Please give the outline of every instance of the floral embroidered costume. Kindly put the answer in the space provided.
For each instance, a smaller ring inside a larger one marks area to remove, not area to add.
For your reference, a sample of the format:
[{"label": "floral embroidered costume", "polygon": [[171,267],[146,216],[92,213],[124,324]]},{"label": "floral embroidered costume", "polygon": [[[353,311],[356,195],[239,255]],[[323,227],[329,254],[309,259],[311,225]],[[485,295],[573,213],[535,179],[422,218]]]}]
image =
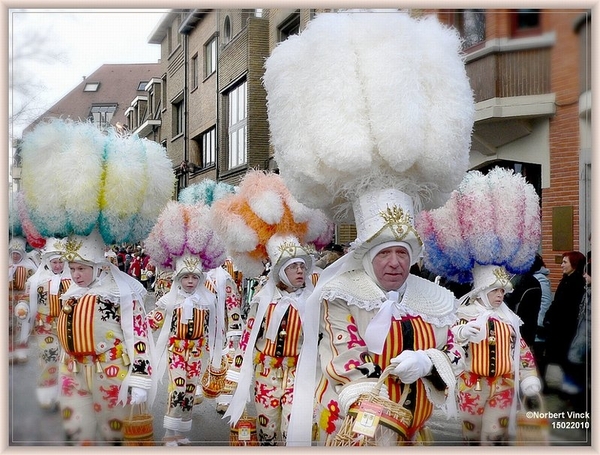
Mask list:
[{"label": "floral embroidered costume", "polygon": [[26,239],[16,236],[10,240],[8,249],[9,255],[8,286],[9,334],[9,360],[23,362],[27,361],[28,357],[28,334],[29,330],[28,326],[24,325],[24,320],[27,316],[29,301],[29,297],[26,286],[28,279],[36,272],[37,267],[33,261],[26,256]]},{"label": "floral embroidered costume", "polygon": [[[207,278],[207,271],[219,267],[225,260],[225,251],[223,243],[210,227],[208,207],[201,203],[192,205],[171,201],[166,206],[145,243],[150,257],[161,267],[174,267],[171,289],[156,302],[156,308],[147,314],[150,327],[159,332],[156,345],[157,359],[156,381],[162,381],[164,372],[168,370],[167,410],[162,423],[166,430],[164,441],[167,446],[187,445],[190,441],[183,435],[191,430],[194,401],[203,371],[207,368],[220,369],[223,361],[223,353],[227,345],[226,304],[227,299],[225,280],[220,278],[214,281]],[[208,365],[203,368],[202,359],[207,352],[209,356]]]},{"label": "floral embroidered costume", "polygon": [[[241,273],[235,273],[231,258],[226,258],[222,266],[207,271],[207,277],[217,291],[220,304],[225,306],[227,322],[227,331],[226,335],[228,347],[227,360],[230,365],[233,360],[233,354],[237,348],[242,331],[241,298]],[[224,182],[217,182],[208,178],[182,189],[177,200],[184,204],[194,205],[200,203],[209,207],[216,201],[226,196],[236,193],[236,187]],[[223,392],[216,397],[217,411],[221,412],[226,409],[230,400],[233,385],[232,381],[226,381]],[[195,403],[200,404],[203,400],[202,388],[197,388]]]},{"label": "floral embroidered costume", "polygon": [[523,273],[529,269],[535,258],[541,235],[539,200],[534,188],[521,176],[512,171],[496,167],[485,176],[479,171],[469,171],[457,191],[453,192],[446,205],[436,210],[421,212],[416,223],[426,245],[424,264],[432,272],[459,283],[473,283],[473,289],[460,299],[461,303],[458,309],[459,321],[453,329],[456,340],[465,348],[465,370],[459,378],[457,391],[464,438],[468,443],[486,445],[503,444],[516,434],[516,411],[520,400],[538,395],[541,386],[532,352],[520,335],[521,320],[503,301],[504,293],[513,291],[508,273]]},{"label": "floral embroidered costume", "polygon": [[70,287],[71,281],[70,273],[61,256],[65,243],[55,238],[48,238],[42,250],[40,266],[34,275],[28,280],[29,296],[29,311],[27,317],[28,324],[32,329],[38,348],[40,369],[36,391],[36,396],[41,407],[47,409],[53,409],[58,402],[59,388],[58,375],[61,350],[57,332],[57,323],[62,307],[61,296]]},{"label": "floral embroidered costume", "polygon": [[64,352],[60,366],[61,397],[60,404],[65,430],[69,441],[85,444],[96,441],[98,431],[101,440],[114,442],[122,440],[122,422],[129,414],[129,407],[121,405],[130,402],[129,387],[133,396],[137,388],[146,394],[150,390],[152,369],[151,345],[143,301],[145,291],[141,285],[104,259],[104,245],[98,233],[86,237],[70,236],[66,242],[63,257],[72,267],[74,262],[93,266],[95,278],[89,286],[79,286],[74,282],[61,297],[62,308],[57,319],[58,338]]},{"label": "floral embroidered costume", "polygon": [[264,268],[263,261],[269,261],[271,266],[265,285],[253,297],[238,351],[226,378],[238,385],[225,414],[232,426],[237,424],[254,390],[254,403],[257,414],[258,439],[261,445],[281,445],[285,443],[293,397],[297,359],[304,337],[304,312],[306,299],[313,290],[316,277],[312,273],[313,260],[303,243],[314,242],[323,246],[329,241],[330,223],[320,211],[311,210],[295,201],[277,174],[254,171],[248,173],[241,182],[237,194],[217,201],[212,208],[217,230],[227,242],[229,252],[246,276],[258,276]]},{"label": "floral embroidered costume", "polygon": [[152,406],[153,340],[145,319],[144,298],[147,292],[142,285],[109,261],[105,255],[107,245],[139,242],[147,236],[162,208],[171,197],[174,179],[172,164],[166,156],[166,151],[160,144],[132,135],[124,136],[111,127],[102,132],[94,124],[53,119],[39,125],[24,137],[22,146],[23,166],[23,194],[28,218],[41,236],[66,238],[61,257],[69,264],[72,281],[71,286],[61,297],[61,308],[57,321],[57,334],[63,353],[59,374],[60,392],[59,400],[66,440],[73,445],[120,444],[123,439],[123,420],[130,415],[130,405],[147,402]]}]

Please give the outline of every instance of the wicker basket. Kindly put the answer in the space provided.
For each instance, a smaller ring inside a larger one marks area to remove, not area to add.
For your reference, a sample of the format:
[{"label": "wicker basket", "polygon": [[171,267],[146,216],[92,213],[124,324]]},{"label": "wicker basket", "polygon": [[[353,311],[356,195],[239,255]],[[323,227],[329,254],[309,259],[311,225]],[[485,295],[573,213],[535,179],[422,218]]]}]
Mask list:
[{"label": "wicker basket", "polygon": [[[412,413],[403,406],[410,390],[409,386],[405,385],[402,395],[398,403],[379,395],[383,383],[394,367],[388,367],[384,371],[371,392],[360,395],[356,402],[351,406],[337,434],[326,441],[326,446],[389,446],[404,445],[407,439],[408,428],[412,422]],[[378,415],[378,423],[372,426],[373,432],[362,430],[362,423],[365,418],[369,425],[373,415],[371,410]]]},{"label": "wicker basket", "polygon": [[244,409],[243,414],[235,425],[231,428],[230,433],[229,446],[260,446],[257,434],[256,418],[249,416]]},{"label": "wicker basket", "polygon": [[544,401],[542,396],[538,394],[535,399],[539,405],[539,409],[535,409],[526,405],[527,401],[520,400],[520,409],[517,413],[516,430],[516,446],[549,446],[549,436],[550,424],[549,420],[546,416]]},{"label": "wicker basket", "polygon": [[224,388],[226,375],[228,367],[226,360],[221,363],[220,367],[215,368],[211,365],[206,369],[201,381],[201,385],[205,398],[216,398],[221,394]]},{"label": "wicker basket", "polygon": [[[138,405],[131,405],[131,409],[129,418],[123,421],[123,446],[155,446],[153,431],[153,417],[147,410],[145,403]],[[138,413],[134,415],[134,408],[137,408]]]}]

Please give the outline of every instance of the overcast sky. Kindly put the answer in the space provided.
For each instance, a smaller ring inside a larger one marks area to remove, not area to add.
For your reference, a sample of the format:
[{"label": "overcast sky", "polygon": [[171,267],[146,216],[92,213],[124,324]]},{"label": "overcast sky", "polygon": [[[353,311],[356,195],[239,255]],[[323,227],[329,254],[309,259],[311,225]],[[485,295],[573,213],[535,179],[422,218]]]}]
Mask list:
[{"label": "overcast sky", "polygon": [[[11,84],[9,88],[10,108],[15,112],[25,103],[29,103],[30,114],[22,117],[25,121],[13,123],[12,137],[20,137],[20,131],[78,85],[84,76],[88,76],[102,65],[109,63],[154,63],[160,59],[160,44],[148,44],[148,38],[168,9],[43,9],[9,9],[9,69]],[[29,93],[23,94],[19,87],[24,87]]]}]

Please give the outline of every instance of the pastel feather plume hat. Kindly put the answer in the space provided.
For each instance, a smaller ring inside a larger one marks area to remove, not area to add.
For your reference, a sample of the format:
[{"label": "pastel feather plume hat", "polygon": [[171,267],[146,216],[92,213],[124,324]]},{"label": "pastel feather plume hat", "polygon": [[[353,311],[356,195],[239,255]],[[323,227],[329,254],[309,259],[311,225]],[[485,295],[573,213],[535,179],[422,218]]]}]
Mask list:
[{"label": "pastel feather plume hat", "polygon": [[453,192],[444,206],[434,210],[425,210],[419,213],[416,220],[416,227],[425,244],[423,261],[426,268],[435,274],[461,284],[472,283],[472,290],[463,297],[468,298],[475,297],[500,286],[510,293],[509,275],[525,273],[531,267],[540,246],[541,234],[541,215],[538,195],[534,187],[521,175],[510,169],[495,167],[485,175],[479,171],[468,172],[457,190]]},{"label": "pastel feather plume hat", "polygon": [[159,216],[155,225],[145,241],[145,250],[156,264],[165,269],[174,270],[173,280],[178,279],[184,274],[191,273],[201,276],[203,272],[220,266],[226,258],[224,241],[216,234],[210,222],[211,218],[208,206],[201,202],[190,204],[173,201],[169,201]]},{"label": "pastel feather plume hat", "polygon": [[333,223],[321,210],[311,209],[300,203],[292,196],[280,176],[274,173],[256,170],[250,170],[240,182],[237,192],[215,201],[211,207],[212,223],[216,231],[226,243],[228,252],[245,276],[259,276],[264,270],[266,261],[271,262],[271,271],[275,277],[280,267],[291,257],[301,257],[305,262],[308,270],[312,267],[312,259],[306,245],[313,244],[317,249],[323,247],[331,241],[333,230]]},{"label": "pastel feather plume hat", "polygon": [[171,161],[167,157],[165,148],[155,142],[133,135],[121,135],[113,127],[102,131],[92,123],[58,119],[51,119],[40,124],[23,138],[22,147],[23,169],[22,173],[23,195],[27,218],[42,237],[70,238],[73,245],[80,245],[79,250],[71,252],[76,256],[97,260],[97,247],[117,243],[134,243],[143,240],[149,233],[164,205],[171,199],[175,178]]}]

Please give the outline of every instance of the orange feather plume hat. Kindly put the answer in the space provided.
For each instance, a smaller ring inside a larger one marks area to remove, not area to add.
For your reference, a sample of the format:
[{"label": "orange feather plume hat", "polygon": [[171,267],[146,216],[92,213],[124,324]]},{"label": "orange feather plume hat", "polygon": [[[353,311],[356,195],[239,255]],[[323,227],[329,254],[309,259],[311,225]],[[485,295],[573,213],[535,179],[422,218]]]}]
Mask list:
[{"label": "orange feather plume hat", "polygon": [[218,200],[211,206],[212,223],[216,231],[226,243],[229,253],[240,270],[247,276],[258,276],[264,271],[265,263],[270,260],[272,268],[276,269],[290,258],[289,254],[294,250],[293,257],[303,256],[308,262],[307,267],[313,264],[307,246],[312,243],[316,249],[320,249],[330,243],[333,233],[333,223],[322,211],[309,208],[297,201],[291,194],[279,175],[264,171],[250,170],[240,183],[237,193]]}]

